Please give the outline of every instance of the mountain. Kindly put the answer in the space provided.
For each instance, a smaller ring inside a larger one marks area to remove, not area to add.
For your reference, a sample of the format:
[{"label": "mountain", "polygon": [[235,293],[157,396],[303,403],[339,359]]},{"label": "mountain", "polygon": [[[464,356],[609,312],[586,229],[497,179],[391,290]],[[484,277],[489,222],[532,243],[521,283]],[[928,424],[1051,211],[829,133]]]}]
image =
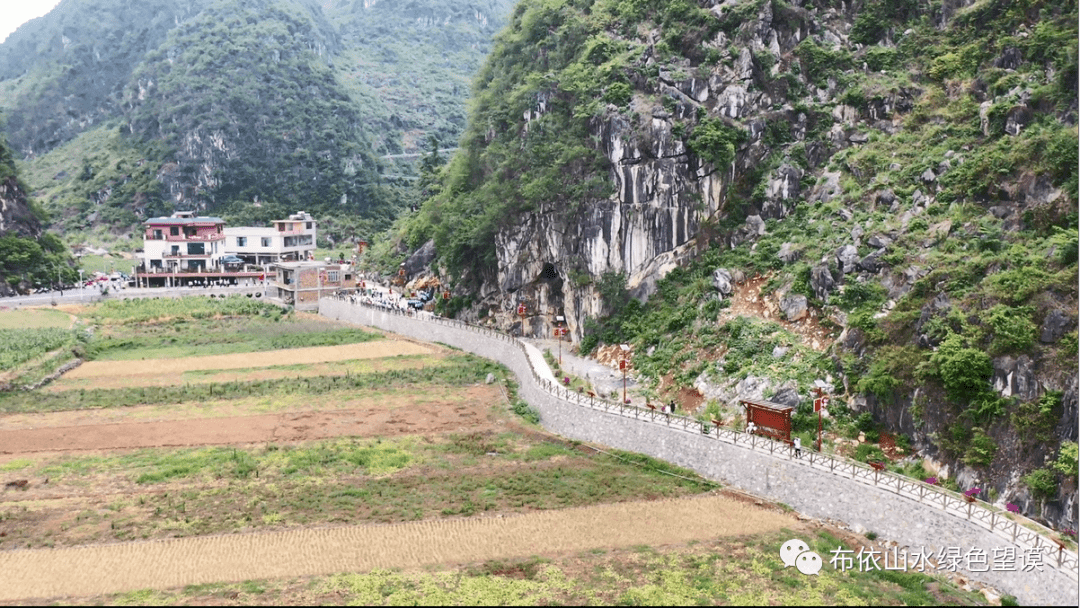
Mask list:
[{"label": "mountain", "polygon": [[349,235],[387,224],[408,195],[408,189],[381,175],[387,169],[377,155],[410,152],[433,136],[451,147],[463,128],[468,83],[510,5],[506,0],[490,0],[464,4],[435,0],[419,0],[403,4],[301,0],[186,0],[179,2],[132,2],[121,0],[64,0],[54,11],[19,28],[0,48],[0,115],[31,187],[61,228],[100,239],[122,238],[139,219],[180,208],[208,209],[240,221],[258,221],[302,205]]},{"label": "mountain", "polygon": [[27,290],[36,284],[51,285],[58,280],[74,282],[77,277],[71,257],[63,243],[54,235],[43,233],[42,224],[47,218],[42,211],[28,196],[9,148],[0,137],[0,297],[8,297]]},{"label": "mountain", "polygon": [[912,475],[947,477],[957,488],[980,488],[986,498],[1062,527],[1077,528],[1077,8],[1075,2],[979,0],[918,1],[738,0],[543,0],[518,4],[479,75],[461,148],[443,170],[434,195],[374,253],[388,267],[403,262],[413,276],[436,273],[458,296],[443,311],[531,335],[550,335],[555,313],[563,315],[584,352],[624,343],[633,346],[635,371],[657,399],[680,398],[699,415],[738,420],[737,398],[768,397],[797,406],[796,429],[809,444],[818,425],[809,398],[819,381],[836,396],[829,428],[840,437],[835,448],[866,460],[917,450],[931,461],[898,461]]},{"label": "mountain", "polygon": [[343,48],[334,64],[340,79],[364,108],[365,124],[378,152],[384,154],[415,153],[426,147],[427,139],[433,136],[447,148],[455,145],[467,122],[465,100],[469,97],[471,82],[515,2],[511,0],[412,0],[403,2],[382,0],[350,1],[324,2],[325,13],[341,34]]}]

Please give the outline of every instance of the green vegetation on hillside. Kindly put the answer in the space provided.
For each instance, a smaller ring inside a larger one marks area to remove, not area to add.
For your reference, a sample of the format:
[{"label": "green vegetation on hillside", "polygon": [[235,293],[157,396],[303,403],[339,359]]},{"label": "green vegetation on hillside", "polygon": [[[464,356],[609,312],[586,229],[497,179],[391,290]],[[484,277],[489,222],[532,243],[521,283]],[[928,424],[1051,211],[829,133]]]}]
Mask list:
[{"label": "green vegetation on hillside", "polygon": [[[686,387],[699,377],[721,385],[750,376],[770,378],[774,387],[793,380],[804,400],[811,380],[829,375],[886,420],[898,421],[938,458],[972,468],[1001,490],[1014,470],[1046,470],[1030,480],[1043,496],[1055,495],[1063,476],[1041,468],[1076,419],[1063,419],[1062,397],[1044,387],[1064,387],[1075,375],[1078,237],[1077,188],[1077,7],[1075,2],[985,0],[948,13],[915,1],[813,2],[793,6],[780,0],[748,0],[706,10],[694,2],[548,0],[518,5],[477,80],[468,131],[421,212],[401,224],[399,237],[411,250],[433,238],[441,261],[455,277],[494,284],[497,238],[537,213],[557,215],[570,231],[594,230],[600,201],[609,197],[611,167],[598,151],[612,124],[629,126],[621,141],[644,151],[664,119],[689,152],[689,161],[731,167],[732,177],[696,239],[697,260],[668,274],[645,304],[629,299],[624,275],[571,274],[562,285],[564,297],[601,298],[604,316],[582,321],[585,352],[602,343],[635,343],[637,372],[666,389]],[[781,322],[728,315],[710,279],[717,267],[760,276],[761,295],[773,302],[790,295],[806,297],[814,323],[845,341],[822,353]],[[713,82],[708,101],[689,100],[686,91],[716,77],[739,77],[748,90],[737,120],[731,120]],[[1021,371],[1037,381],[1006,393],[990,384],[995,373],[1015,378]],[[848,42],[828,34],[824,14],[851,22]],[[743,224],[751,214],[764,217],[764,234],[747,234]],[[774,31],[781,52],[758,48],[745,64],[747,45],[769,42]],[[869,419],[862,433],[897,432]],[[784,195],[776,194],[782,167]],[[856,428],[846,417],[837,426]]]},{"label": "green vegetation on hillside", "polygon": [[[469,126],[462,139],[461,148],[444,170],[441,190],[405,226],[406,243],[414,249],[432,237],[440,256],[455,276],[467,272],[474,282],[495,269],[494,233],[501,227],[519,220],[520,214],[547,208],[583,210],[610,195],[607,160],[598,152],[589,123],[611,104],[627,109],[634,79],[656,78],[655,72],[634,64],[647,48],[643,42],[612,35],[612,27],[632,34],[639,24],[663,24],[668,34],[665,41],[671,51],[694,49],[720,26],[706,12],[687,0],[668,2],[626,2],[547,0],[517,5],[506,29],[498,35],[493,53],[476,78]],[[736,136],[714,127],[715,135],[700,138],[702,150],[721,159]]]},{"label": "green vegetation on hillside", "polygon": [[220,0],[170,33],[164,48],[150,52],[135,73],[128,94],[132,131],[144,139],[160,139],[179,154],[183,170],[196,170],[195,164],[206,165],[189,195],[214,211],[259,200],[282,203],[302,201],[309,211],[331,207],[369,214],[391,214],[385,203],[388,195],[378,183],[377,164],[361,131],[361,115],[341,88],[324,55],[336,46],[333,29],[317,8],[303,3],[280,0],[252,2]]}]

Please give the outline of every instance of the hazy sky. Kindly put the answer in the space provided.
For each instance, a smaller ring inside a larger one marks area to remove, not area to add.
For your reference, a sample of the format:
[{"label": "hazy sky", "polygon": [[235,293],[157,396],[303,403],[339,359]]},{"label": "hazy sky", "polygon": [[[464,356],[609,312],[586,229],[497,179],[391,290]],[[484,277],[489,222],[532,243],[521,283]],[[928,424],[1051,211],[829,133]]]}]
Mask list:
[{"label": "hazy sky", "polygon": [[7,37],[21,25],[31,19],[45,15],[57,5],[60,0],[0,0],[0,42],[4,41]]}]

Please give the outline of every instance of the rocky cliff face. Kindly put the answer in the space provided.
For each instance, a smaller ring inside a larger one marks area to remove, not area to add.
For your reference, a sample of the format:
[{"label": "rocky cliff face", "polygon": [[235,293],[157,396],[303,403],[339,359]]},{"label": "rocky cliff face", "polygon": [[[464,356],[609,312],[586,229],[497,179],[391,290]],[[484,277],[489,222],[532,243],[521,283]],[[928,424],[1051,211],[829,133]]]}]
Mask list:
[{"label": "rocky cliff face", "polygon": [[[758,2],[755,10],[746,13],[734,37],[720,32],[704,46],[729,52],[728,61],[709,67],[692,65],[689,60],[656,61],[658,32],[651,32],[639,62],[645,70],[655,70],[656,78],[642,80],[626,112],[612,106],[590,122],[590,138],[608,163],[612,197],[569,210],[564,201],[552,202],[504,227],[495,236],[499,273],[479,291],[486,298],[478,309],[493,313],[505,327],[517,323],[513,301],[528,300],[536,311],[564,310],[575,339],[583,337],[583,320],[606,313],[594,281],[606,273],[623,273],[633,295],[643,300],[654,292],[657,280],[694,257],[720,236],[715,229],[705,235],[702,227],[732,213],[732,185],[754,173],[776,148],[764,140],[767,126],[781,120],[790,124],[792,141],[805,142],[808,129],[822,127],[820,118],[794,108],[792,99],[781,85],[762,83],[795,61],[791,51],[812,33],[816,39],[840,42],[850,24],[839,10],[789,7],[784,19],[775,18],[773,2]],[[739,210],[750,217],[742,228],[721,235],[729,245],[754,239],[764,228],[763,220],[787,217],[797,202],[808,197],[801,181],[807,170],[786,161],[773,169],[764,181],[764,195]],[[697,122],[698,117],[714,116],[745,129],[747,139],[728,166],[714,166],[691,152],[678,129]],[[811,141],[807,153],[812,168],[837,151],[851,145],[847,133],[854,127],[838,120],[825,142]],[[550,334],[551,314],[532,316],[530,330]],[[819,103],[828,103],[836,97],[835,85],[816,92]],[[538,119],[545,111],[542,94],[525,121]],[[720,2],[708,3],[713,14],[721,17],[730,9]],[[892,106],[864,110],[885,119]],[[859,111],[854,108],[839,111],[853,123]],[[820,189],[813,195],[828,198]]]},{"label": "rocky cliff face", "polygon": [[[447,169],[444,188],[411,223],[405,236],[424,248],[436,271],[474,288],[466,317],[530,335],[550,335],[555,313],[565,315],[576,342],[613,310],[604,293],[607,277],[621,272],[631,293],[643,301],[659,289],[670,316],[642,329],[641,320],[615,316],[602,335],[647,349],[642,365],[660,386],[686,376],[705,396],[773,396],[805,407],[812,377],[828,380],[855,416],[868,411],[884,431],[904,434],[963,488],[978,487],[1001,506],[1008,500],[1058,526],[1077,527],[1076,477],[1050,469],[1063,442],[1076,441],[1076,146],[1075,55],[1051,49],[1075,34],[1075,3],[1019,14],[1004,2],[951,1],[942,5],[763,1],[671,3],[659,8],[589,6],[579,15],[545,6],[518,9],[481,77],[464,151]],[[718,348],[693,345],[731,317],[715,314],[732,294],[735,275],[756,275],[754,306],[739,309],[781,323],[756,342],[732,340]],[[573,162],[548,176],[531,169],[533,157],[559,158],[546,148],[582,116],[588,117],[576,141],[597,158],[609,196],[581,193]],[[794,347],[828,355],[832,362],[805,371],[787,352]],[[736,377],[748,358],[766,361],[750,376]],[[669,349],[670,362],[652,359],[669,342],[687,346]],[[696,284],[676,287],[663,278],[671,274]],[[583,30],[576,55],[567,56],[574,34]],[[1038,484],[1030,475],[1038,472],[1053,484]],[[526,303],[525,328],[515,311]],[[722,262],[700,269],[703,256]]]}]

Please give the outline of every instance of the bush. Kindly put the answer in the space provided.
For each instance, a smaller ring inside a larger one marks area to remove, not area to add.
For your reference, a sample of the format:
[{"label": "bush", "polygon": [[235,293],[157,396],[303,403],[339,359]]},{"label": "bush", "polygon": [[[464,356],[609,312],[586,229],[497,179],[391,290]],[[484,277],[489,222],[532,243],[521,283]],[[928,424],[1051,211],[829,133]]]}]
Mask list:
[{"label": "bush", "polygon": [[949,397],[956,401],[967,401],[988,390],[988,380],[993,371],[990,357],[984,351],[964,346],[961,337],[952,333],[940,346],[938,351],[931,356],[931,362],[935,365]]},{"label": "bush", "polygon": [[996,452],[997,447],[992,438],[987,435],[983,429],[979,428],[974,428],[972,436],[965,451],[963,460],[967,464],[973,466],[989,466],[993,459]]},{"label": "bush", "polygon": [[1061,446],[1058,458],[1050,464],[1051,468],[1067,477],[1074,478],[1078,476],[1078,442],[1064,442]]},{"label": "bush", "polygon": [[885,461],[887,458],[881,449],[877,446],[870,443],[862,443],[856,448],[855,459],[862,462],[881,461]]},{"label": "bush", "polygon": [[996,305],[989,310],[985,317],[993,332],[991,351],[997,353],[1024,351],[1030,349],[1034,342],[1037,328],[1031,320],[1032,310],[1028,307],[1011,307],[1003,305]]},{"label": "bush", "polygon": [[1023,477],[1023,481],[1037,498],[1044,499],[1049,499],[1056,495],[1058,488],[1057,478],[1054,472],[1048,469],[1042,468],[1035,470]]},{"label": "bush", "polygon": [[531,423],[538,424],[540,420],[540,415],[538,410],[530,406],[525,401],[518,399],[520,400],[515,401],[512,407],[513,412]]},{"label": "bush", "polygon": [[738,129],[729,126],[720,119],[705,119],[694,128],[687,143],[688,148],[701,159],[709,162],[718,167],[725,167],[734,160],[736,147],[745,140],[745,133]]}]

